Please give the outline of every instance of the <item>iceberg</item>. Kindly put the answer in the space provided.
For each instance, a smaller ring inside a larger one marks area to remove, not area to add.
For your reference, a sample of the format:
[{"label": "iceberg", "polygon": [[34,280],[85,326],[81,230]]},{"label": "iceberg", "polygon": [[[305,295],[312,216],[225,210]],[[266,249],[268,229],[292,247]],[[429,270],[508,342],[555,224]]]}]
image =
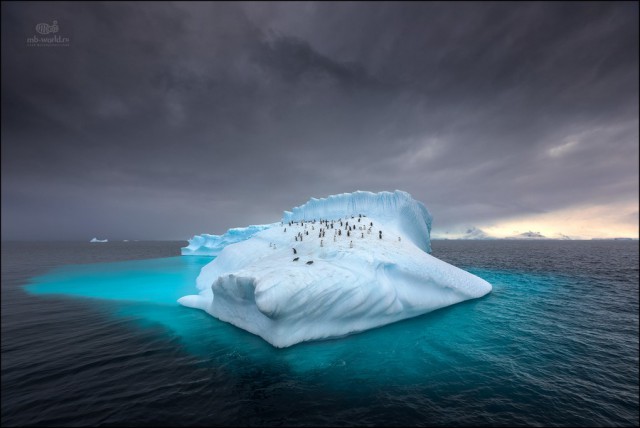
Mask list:
[{"label": "iceberg", "polygon": [[359,191],[315,199],[284,213],[280,223],[231,230],[222,236],[202,235],[191,240],[185,254],[209,252],[218,256],[202,269],[196,281],[199,294],[181,297],[178,301],[182,305],[203,310],[213,316],[257,335],[276,347],[287,347],[301,342],[342,337],[428,312],[466,300],[485,296],[493,287],[482,279],[431,256],[430,236],[432,216],[423,204],[413,199],[407,192],[397,191],[375,193]]},{"label": "iceberg", "polygon": [[108,242],[108,239],[100,240],[95,237],[93,238],[88,242],[93,243],[103,243]]}]

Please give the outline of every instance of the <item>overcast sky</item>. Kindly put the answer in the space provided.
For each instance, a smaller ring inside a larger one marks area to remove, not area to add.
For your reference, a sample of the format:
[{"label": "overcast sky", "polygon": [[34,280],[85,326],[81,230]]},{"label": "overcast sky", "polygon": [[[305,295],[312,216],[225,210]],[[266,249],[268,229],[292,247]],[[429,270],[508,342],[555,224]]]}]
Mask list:
[{"label": "overcast sky", "polygon": [[[2,239],[185,239],[197,233],[223,233],[227,228],[278,221],[283,211],[317,197],[358,190],[405,190],[424,203],[434,216],[434,230],[438,235],[474,226],[505,233],[537,229],[587,236],[638,235],[639,17],[638,2],[450,3],[186,3],[2,2]],[[27,39],[37,35],[35,25],[55,21],[69,46],[31,46]]]}]

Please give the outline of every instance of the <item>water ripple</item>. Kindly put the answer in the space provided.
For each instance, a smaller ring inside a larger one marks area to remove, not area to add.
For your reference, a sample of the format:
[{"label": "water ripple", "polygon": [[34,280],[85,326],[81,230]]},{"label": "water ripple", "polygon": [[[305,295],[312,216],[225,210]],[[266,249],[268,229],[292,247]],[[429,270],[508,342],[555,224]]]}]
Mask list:
[{"label": "water ripple", "polygon": [[[23,244],[2,249],[2,425],[371,425],[502,426],[523,425],[638,426],[638,246],[632,242],[435,242],[434,256],[467,269],[491,282],[495,288],[489,296],[342,339],[298,345],[284,350],[275,349],[257,337],[199,312],[175,306],[175,295],[189,288],[205,259],[175,257],[183,243],[136,243],[93,246],[78,244]],[[40,277],[42,289],[29,285],[29,291],[55,293],[38,296],[27,294],[22,287],[34,276]],[[70,263],[102,263],[67,267],[49,273],[50,268]],[[131,261],[154,257],[163,259]]]}]

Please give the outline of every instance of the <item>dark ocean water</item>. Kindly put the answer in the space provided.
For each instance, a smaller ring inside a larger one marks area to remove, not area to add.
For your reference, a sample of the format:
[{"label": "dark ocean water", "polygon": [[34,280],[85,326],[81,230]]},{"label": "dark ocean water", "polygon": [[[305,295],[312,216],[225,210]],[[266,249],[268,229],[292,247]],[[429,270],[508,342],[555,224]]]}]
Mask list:
[{"label": "dark ocean water", "polygon": [[638,323],[638,241],[433,241],[433,255],[487,279],[495,287],[489,295],[418,317],[341,339],[297,345],[286,349],[275,349],[261,339],[195,310],[177,306],[175,298],[194,292],[193,281],[208,258],[177,256],[184,242],[70,243],[2,243],[1,320],[1,426],[32,425],[86,426],[91,425],[521,425],[637,426],[639,422]]}]

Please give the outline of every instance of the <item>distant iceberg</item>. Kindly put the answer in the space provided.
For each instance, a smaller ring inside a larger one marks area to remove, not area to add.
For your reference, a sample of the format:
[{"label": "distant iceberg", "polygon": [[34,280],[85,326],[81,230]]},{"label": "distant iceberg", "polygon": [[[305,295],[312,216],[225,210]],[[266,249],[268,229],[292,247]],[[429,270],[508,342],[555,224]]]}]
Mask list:
[{"label": "distant iceberg", "polygon": [[95,243],[101,243],[108,242],[108,239],[100,240],[95,237],[93,238],[88,242]]},{"label": "distant iceberg", "polygon": [[196,282],[200,294],[181,297],[178,301],[182,305],[203,310],[215,317],[258,335],[276,347],[286,347],[305,341],[340,337],[422,314],[466,300],[480,297],[490,292],[493,286],[482,279],[431,256],[430,236],[432,217],[424,205],[403,191],[373,193],[360,191],[311,200],[301,206],[285,212],[280,223],[232,229],[223,235],[201,235],[192,239],[182,254],[210,254],[218,257],[203,268]]}]

